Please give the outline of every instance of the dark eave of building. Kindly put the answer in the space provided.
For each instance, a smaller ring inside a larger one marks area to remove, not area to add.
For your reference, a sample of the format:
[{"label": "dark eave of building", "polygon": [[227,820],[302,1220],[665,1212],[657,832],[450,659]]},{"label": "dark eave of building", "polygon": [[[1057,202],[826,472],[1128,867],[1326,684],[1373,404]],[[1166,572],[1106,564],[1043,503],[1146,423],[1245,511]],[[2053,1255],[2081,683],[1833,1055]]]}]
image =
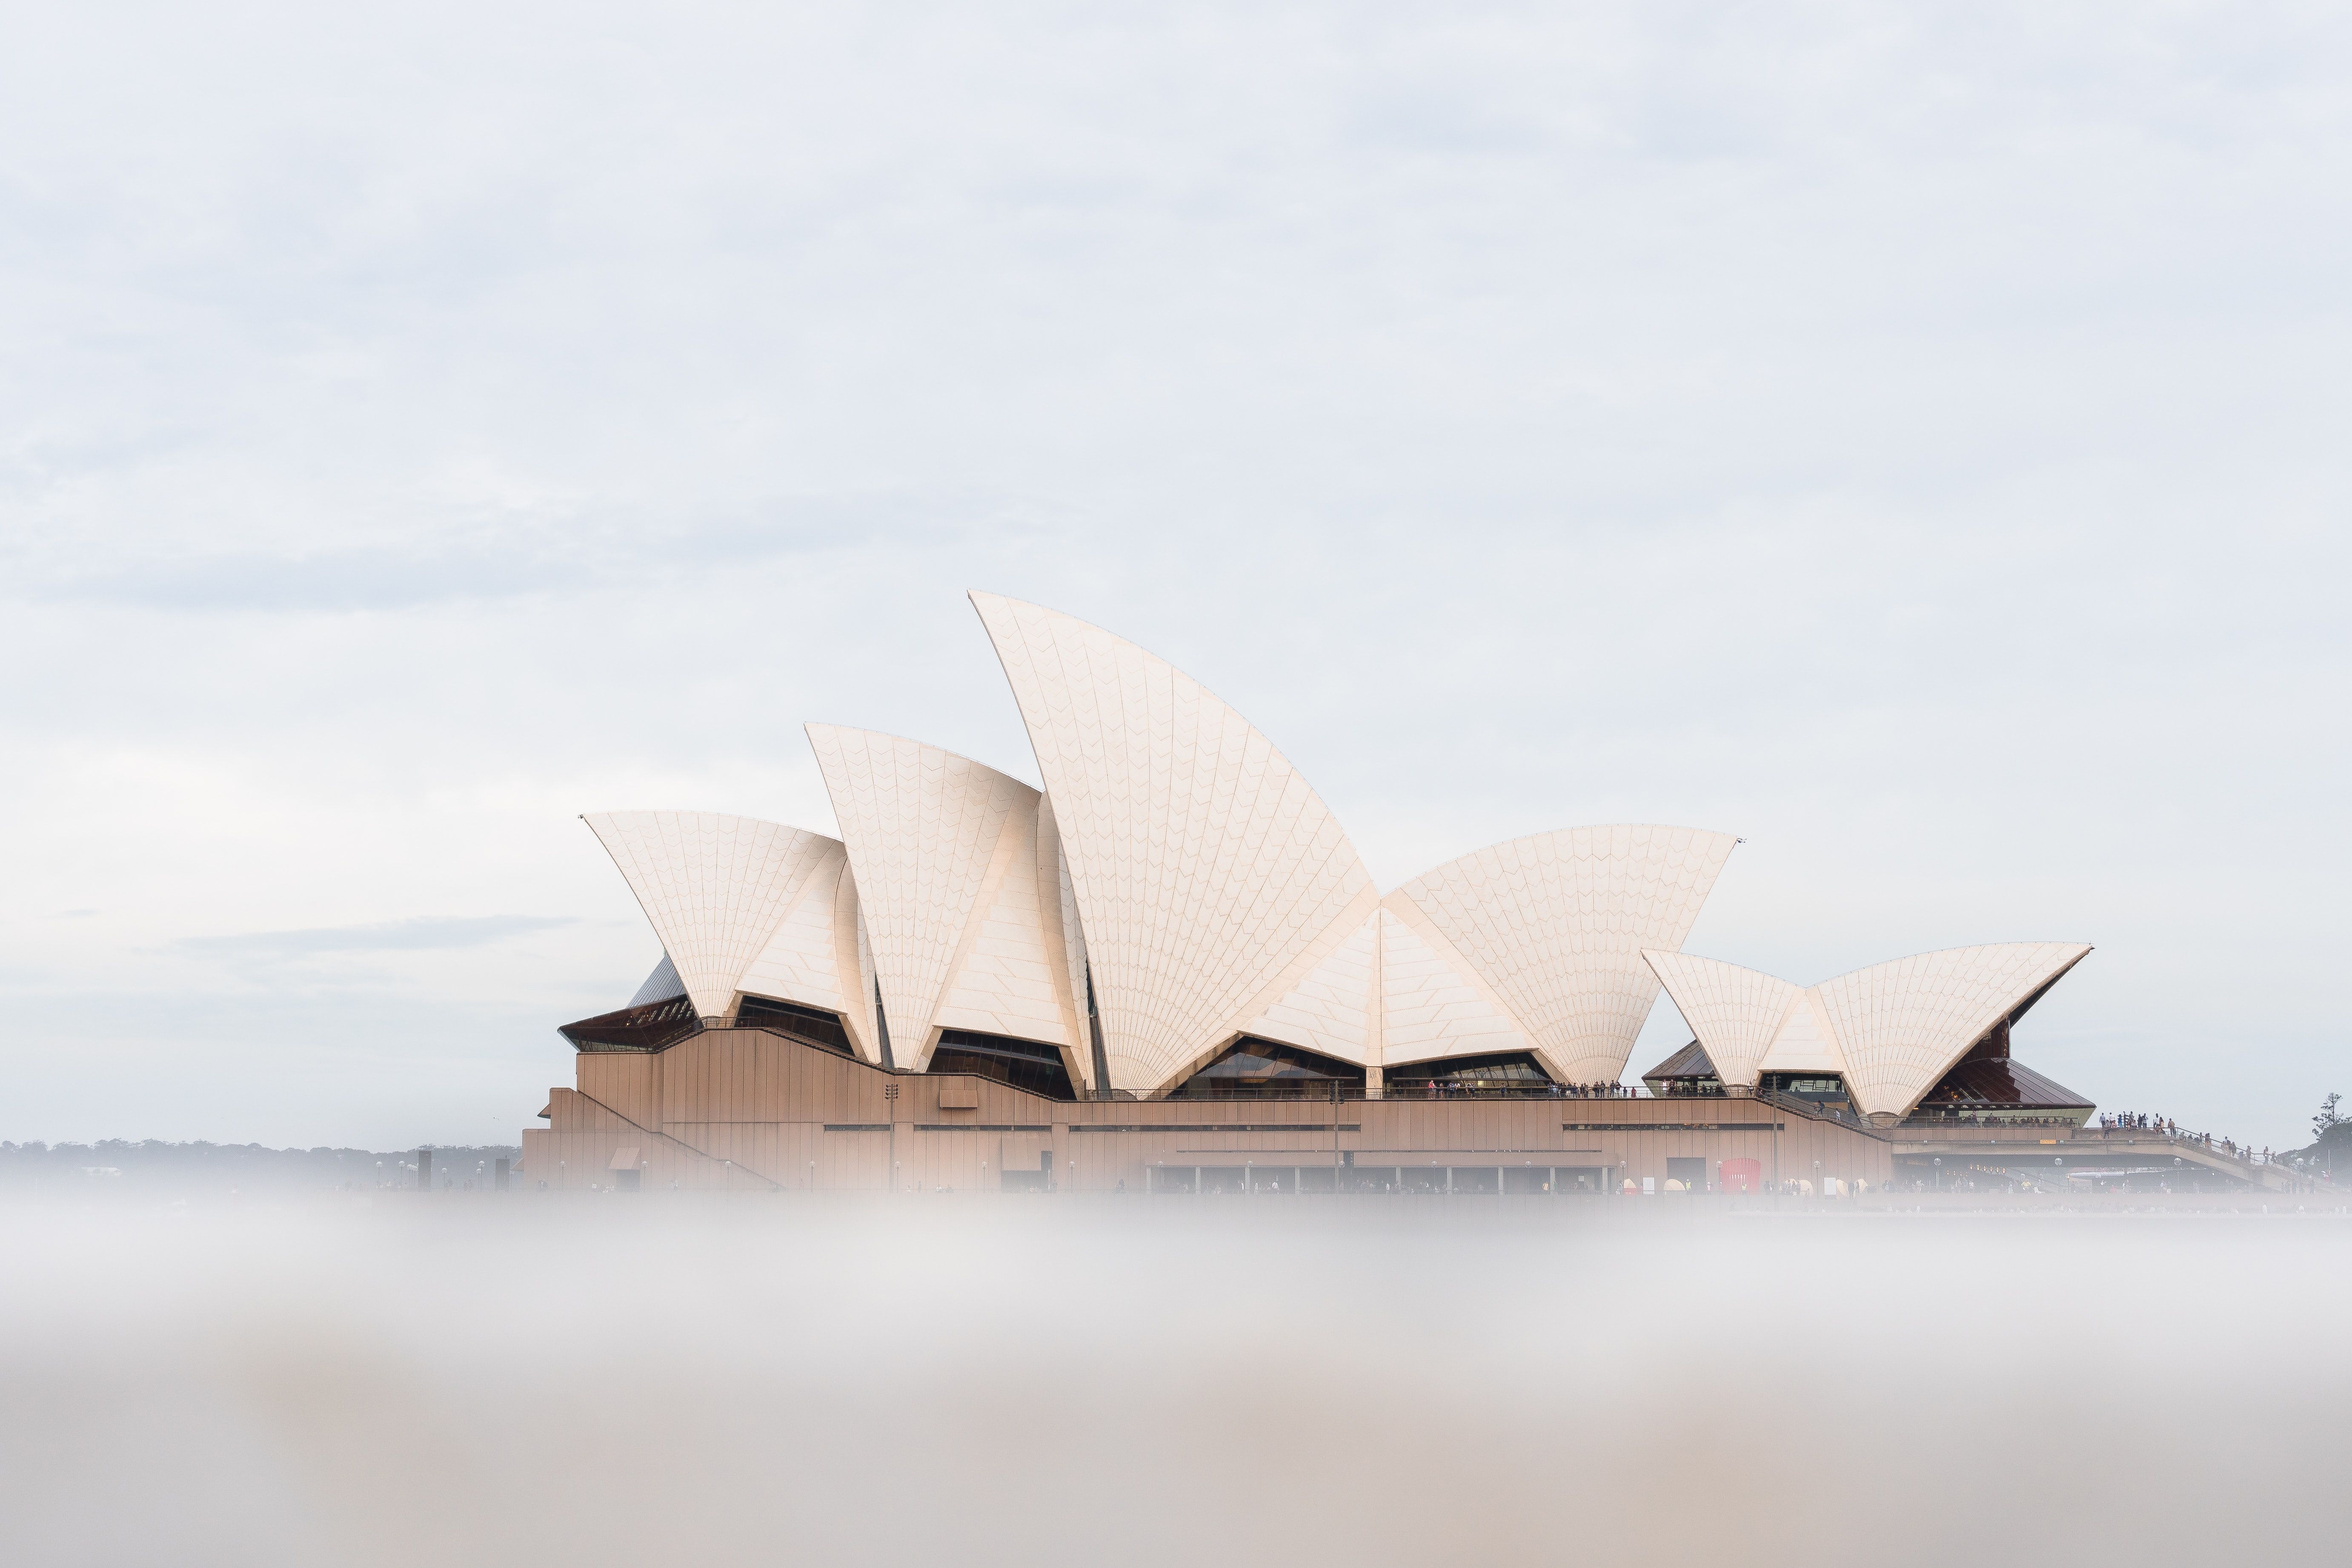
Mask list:
[{"label": "dark eave of building", "polygon": [[2084,1110],[2094,1102],[2009,1057],[1977,1057],[1959,1063],[1921,1099],[1918,1109],[1925,1110],[1937,1108],[1979,1106],[2042,1110]]},{"label": "dark eave of building", "polygon": [[1696,1038],[1642,1076],[1644,1080],[1715,1079],[1718,1074],[1706,1051]]}]

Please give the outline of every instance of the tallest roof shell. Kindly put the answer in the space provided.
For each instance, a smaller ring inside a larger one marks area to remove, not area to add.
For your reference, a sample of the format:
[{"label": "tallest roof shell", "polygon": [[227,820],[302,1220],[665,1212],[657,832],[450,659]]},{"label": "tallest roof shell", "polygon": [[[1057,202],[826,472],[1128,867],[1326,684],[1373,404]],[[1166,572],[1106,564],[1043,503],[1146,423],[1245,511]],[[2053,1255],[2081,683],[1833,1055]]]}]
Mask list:
[{"label": "tallest roof shell", "polygon": [[1036,605],[976,591],[971,596],[1000,656],[1027,729],[1065,847],[1114,1088],[1146,1091],[1164,1086],[1279,999],[1294,970],[1343,921],[1360,925],[1378,904],[1370,876],[1330,811],[1284,756],[1233,709],[1164,660],[1087,622]]}]

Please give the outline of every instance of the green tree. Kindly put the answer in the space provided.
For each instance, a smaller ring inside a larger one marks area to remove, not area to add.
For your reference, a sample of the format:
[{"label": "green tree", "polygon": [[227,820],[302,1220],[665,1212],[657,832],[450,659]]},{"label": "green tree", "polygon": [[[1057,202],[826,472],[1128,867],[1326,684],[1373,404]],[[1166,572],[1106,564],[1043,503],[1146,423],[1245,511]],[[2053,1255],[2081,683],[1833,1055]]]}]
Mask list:
[{"label": "green tree", "polygon": [[2315,1116],[2313,1123],[2315,1141],[2325,1141],[2331,1128],[2344,1123],[2347,1119],[2340,1115],[2337,1109],[2341,1097],[2339,1093],[2331,1092],[2325,1099],[2319,1112]]}]

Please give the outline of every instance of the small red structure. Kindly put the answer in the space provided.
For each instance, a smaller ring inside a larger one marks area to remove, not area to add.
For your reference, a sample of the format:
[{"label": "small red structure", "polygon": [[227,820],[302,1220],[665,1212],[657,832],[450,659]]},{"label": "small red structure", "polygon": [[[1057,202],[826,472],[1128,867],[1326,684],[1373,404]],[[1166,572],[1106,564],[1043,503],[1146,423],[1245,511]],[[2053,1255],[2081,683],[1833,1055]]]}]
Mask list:
[{"label": "small red structure", "polygon": [[1754,1159],[1730,1159],[1720,1162],[1718,1171],[1719,1189],[1726,1193],[1759,1194],[1761,1190],[1761,1163]]}]

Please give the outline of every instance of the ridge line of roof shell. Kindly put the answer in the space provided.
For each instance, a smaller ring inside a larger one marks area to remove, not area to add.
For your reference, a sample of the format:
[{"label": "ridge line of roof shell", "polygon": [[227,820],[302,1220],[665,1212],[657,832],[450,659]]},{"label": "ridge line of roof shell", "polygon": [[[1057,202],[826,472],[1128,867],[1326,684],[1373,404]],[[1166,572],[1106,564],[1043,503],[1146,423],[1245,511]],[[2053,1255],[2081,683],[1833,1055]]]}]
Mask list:
[{"label": "ridge line of roof shell", "polygon": [[610,817],[637,815],[656,815],[719,816],[803,833],[837,843],[842,840],[817,830],[774,819],[752,816],[739,813],[681,807],[648,807],[639,806],[575,814],[578,820],[588,822],[596,816]]},{"label": "ridge line of roof shell", "polygon": [[[992,647],[1003,663],[1002,650],[995,647],[993,635],[988,633],[985,613],[980,610],[980,600],[986,598],[1006,605],[1036,610],[1070,621],[1101,635],[1127,644],[1162,664],[1240,718],[1252,732],[1263,739],[1287,763],[1287,754],[1276,746],[1264,730],[1240,712],[1238,708],[1168,658],[1155,653],[1119,633],[1069,613],[1034,602],[977,589],[967,589],[967,596],[982,617],[984,635],[989,635]],[[1304,775],[1292,764],[1293,773],[1303,779]]]},{"label": "ridge line of roof shell", "polygon": [[802,725],[804,734],[822,729],[881,737],[889,740],[905,742],[988,770],[1043,794],[1040,787],[992,763],[918,737],[856,725],[809,720]]},{"label": "ridge line of roof shell", "polygon": [[1757,973],[1809,990],[1833,981],[1885,965],[1914,959],[1988,948],[2034,946],[2080,947],[2083,951],[2073,962],[2076,963],[2095,950],[2095,944],[2053,938],[2028,938],[1957,944],[1943,948],[1919,951],[1876,961],[1825,977],[1822,981],[1807,984],[1790,981],[1782,976],[1748,965],[1681,950],[1643,949],[1645,957],[1653,952],[1665,956],[1694,958]]},{"label": "ridge line of roof shell", "polygon": [[1460,862],[1480,855],[1538,840],[1580,832],[1597,832],[1619,828],[1644,828],[1706,835],[1734,839],[1734,847],[1747,840],[1723,830],[1705,828],[1685,824],[1605,822],[1570,825],[1550,829],[1544,829],[1479,846],[1427,868],[1383,893],[1383,897]]}]

